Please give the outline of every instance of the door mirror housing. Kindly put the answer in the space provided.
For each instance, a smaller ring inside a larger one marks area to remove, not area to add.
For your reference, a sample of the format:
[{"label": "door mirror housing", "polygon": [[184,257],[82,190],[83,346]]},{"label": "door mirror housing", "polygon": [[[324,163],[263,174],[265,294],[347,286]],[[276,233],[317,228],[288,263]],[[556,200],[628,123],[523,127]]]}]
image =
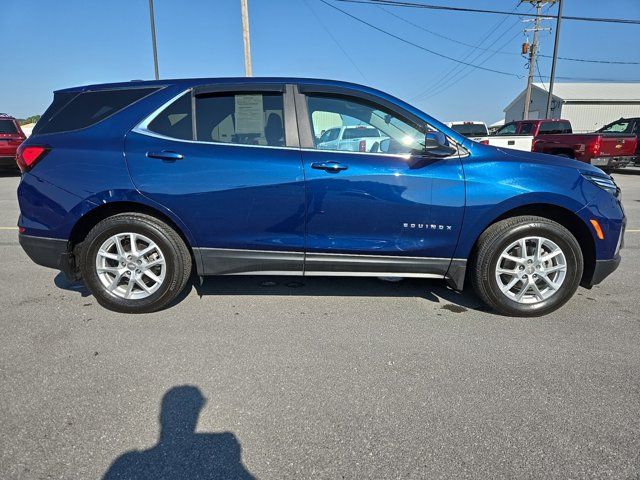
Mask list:
[{"label": "door mirror housing", "polygon": [[457,149],[449,145],[449,143],[446,137],[442,132],[436,131],[430,131],[425,134],[425,140],[423,154],[424,156],[431,157],[442,158],[450,156],[456,153]]},{"label": "door mirror housing", "polygon": [[424,146],[425,150],[428,150],[445,146],[447,146],[447,142],[446,137],[442,132],[436,131],[430,131],[425,134],[425,141]]}]

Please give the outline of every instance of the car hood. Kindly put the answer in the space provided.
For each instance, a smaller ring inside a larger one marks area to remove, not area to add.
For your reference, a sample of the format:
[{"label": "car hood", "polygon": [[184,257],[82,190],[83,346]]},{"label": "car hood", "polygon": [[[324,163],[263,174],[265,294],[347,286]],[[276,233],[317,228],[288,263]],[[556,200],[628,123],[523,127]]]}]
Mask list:
[{"label": "car hood", "polygon": [[528,152],[519,150],[496,148],[500,153],[508,157],[523,161],[534,163],[560,167],[577,169],[583,172],[591,173],[599,175],[606,175],[600,169],[589,164],[572,159],[564,157],[533,152]]}]

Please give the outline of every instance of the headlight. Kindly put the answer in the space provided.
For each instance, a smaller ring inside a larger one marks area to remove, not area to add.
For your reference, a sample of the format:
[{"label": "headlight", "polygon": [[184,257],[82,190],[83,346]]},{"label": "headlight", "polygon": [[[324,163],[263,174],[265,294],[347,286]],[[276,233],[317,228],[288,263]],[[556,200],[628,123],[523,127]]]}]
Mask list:
[{"label": "headlight", "polygon": [[619,189],[615,183],[610,177],[606,177],[596,176],[588,174],[582,174],[583,177],[595,185],[601,188],[616,197],[619,195]]}]

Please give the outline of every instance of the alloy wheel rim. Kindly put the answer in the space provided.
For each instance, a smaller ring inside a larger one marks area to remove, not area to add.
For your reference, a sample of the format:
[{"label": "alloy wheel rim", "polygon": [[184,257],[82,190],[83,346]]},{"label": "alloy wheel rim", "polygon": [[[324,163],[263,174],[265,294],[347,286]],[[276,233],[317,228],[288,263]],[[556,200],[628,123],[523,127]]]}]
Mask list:
[{"label": "alloy wheel rim", "polygon": [[97,253],[95,264],[97,276],[105,290],[118,297],[130,300],[137,300],[147,298],[158,290],[165,280],[166,272],[166,261],[163,253],[156,243],[146,236],[131,232],[115,234],[103,242]]},{"label": "alloy wheel rim", "polygon": [[546,238],[538,236],[529,236],[514,241],[504,249],[498,260],[495,270],[495,277],[499,288],[503,295],[517,303],[526,304],[534,304],[549,299],[559,291],[566,277],[567,271],[567,262],[565,254],[556,243]]}]

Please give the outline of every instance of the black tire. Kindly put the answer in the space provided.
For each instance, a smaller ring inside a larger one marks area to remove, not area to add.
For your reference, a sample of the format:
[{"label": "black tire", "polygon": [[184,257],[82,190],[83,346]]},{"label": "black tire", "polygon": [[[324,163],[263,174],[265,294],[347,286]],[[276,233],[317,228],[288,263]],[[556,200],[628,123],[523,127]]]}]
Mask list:
[{"label": "black tire", "polygon": [[[478,240],[471,260],[470,279],[476,293],[486,304],[502,314],[521,317],[529,317],[545,315],[561,307],[572,297],[580,283],[584,267],[582,252],[576,238],[564,227],[556,222],[538,216],[519,216],[506,219],[493,224],[482,233]],[[548,298],[535,303],[523,304],[509,298],[501,291],[496,278],[496,267],[502,253],[510,244],[519,239],[532,236],[541,236],[557,244],[565,255],[567,268],[564,280],[558,290]]]},{"label": "black tire", "polygon": [[[175,230],[156,218],[148,215],[137,213],[125,213],[115,215],[104,220],[95,225],[81,245],[78,255],[83,280],[98,302],[107,309],[123,313],[147,313],[159,310],[165,307],[176,298],[185,287],[190,276],[192,266],[191,255],[185,243]],[[101,245],[110,237],[116,234],[130,232],[142,235],[152,240],[161,250],[164,256],[166,272],[163,281],[158,289],[146,298],[134,299],[122,298],[113,294],[100,281],[96,268],[96,256]]]}]

